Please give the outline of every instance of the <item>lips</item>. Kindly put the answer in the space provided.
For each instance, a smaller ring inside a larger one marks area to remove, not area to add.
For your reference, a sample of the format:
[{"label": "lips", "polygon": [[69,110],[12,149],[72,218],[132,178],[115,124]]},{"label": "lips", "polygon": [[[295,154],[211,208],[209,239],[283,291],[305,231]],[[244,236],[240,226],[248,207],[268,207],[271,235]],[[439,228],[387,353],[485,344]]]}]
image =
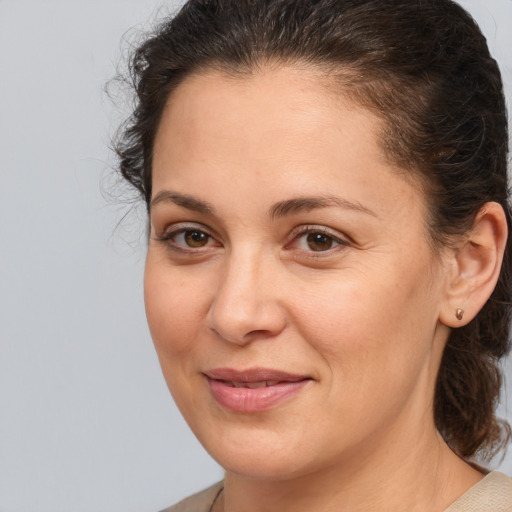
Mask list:
[{"label": "lips", "polygon": [[273,386],[277,385],[280,381],[270,381],[248,382],[225,381],[221,381],[228,385],[237,388],[248,388],[252,389],[257,388]]},{"label": "lips", "polygon": [[225,368],[205,372],[211,394],[218,404],[228,410],[240,412],[260,412],[274,407],[282,402],[290,399],[301,391],[312,379],[307,376],[297,375],[275,370],[259,368],[241,371]]}]

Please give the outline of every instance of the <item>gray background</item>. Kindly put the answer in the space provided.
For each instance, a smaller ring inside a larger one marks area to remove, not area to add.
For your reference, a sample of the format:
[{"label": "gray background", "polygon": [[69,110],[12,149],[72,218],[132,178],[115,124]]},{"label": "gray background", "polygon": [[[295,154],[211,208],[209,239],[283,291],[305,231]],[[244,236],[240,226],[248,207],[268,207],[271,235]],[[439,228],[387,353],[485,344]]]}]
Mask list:
[{"label": "gray background", "polygon": [[[152,512],[222,477],[221,469],[207,456],[187,428],[170,399],[157,362],[145,322],[142,293],[144,211],[134,210],[118,229],[116,225],[129,207],[119,198],[105,197],[105,191],[117,190],[111,170],[113,160],[108,150],[109,138],[123,115],[123,97],[118,95],[115,109],[103,91],[106,80],[114,75],[121,53],[120,41],[124,34],[133,42],[154,18],[173,9],[173,4],[155,0],[0,0],[0,471],[0,512]],[[501,63],[510,106],[512,97],[512,0],[467,0],[463,2],[481,24],[495,56]],[[500,410],[512,421],[512,378]],[[512,475],[512,453],[495,466]],[[506,372],[512,373],[509,359]]]}]

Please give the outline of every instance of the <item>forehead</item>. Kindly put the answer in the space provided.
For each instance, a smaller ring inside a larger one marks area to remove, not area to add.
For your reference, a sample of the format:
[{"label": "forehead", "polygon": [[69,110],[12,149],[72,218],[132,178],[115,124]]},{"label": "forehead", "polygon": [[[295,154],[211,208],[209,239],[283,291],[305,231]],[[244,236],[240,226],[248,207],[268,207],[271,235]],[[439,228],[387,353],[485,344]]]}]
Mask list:
[{"label": "forehead", "polygon": [[291,67],[258,68],[249,73],[230,74],[219,70],[209,70],[187,77],[169,97],[165,110],[164,115],[186,117],[188,121],[194,123],[200,120],[200,126],[193,125],[197,128],[206,129],[212,125],[223,125],[227,128],[234,123],[252,125],[265,122],[267,131],[271,131],[277,124],[294,126],[297,121],[306,121],[311,125],[318,113],[331,108],[341,100],[341,96],[328,93],[320,74],[310,70]]},{"label": "forehead", "polygon": [[215,196],[221,184],[238,187],[235,193],[251,195],[259,187],[265,187],[268,196],[302,195],[306,192],[323,194],[333,186],[342,187],[348,195],[358,195],[357,201],[374,200],[379,180],[395,180],[398,175],[385,157],[379,138],[383,123],[378,117],[341,94],[334,94],[331,83],[327,87],[322,74],[309,69],[289,67],[278,67],[259,70],[243,76],[234,76],[218,71],[209,71],[190,76],[172,93],[165,108],[155,142],[153,164],[153,195],[163,188],[201,189],[210,197]]},{"label": "forehead", "polygon": [[271,158],[274,152],[293,149],[300,155],[300,148],[308,149],[311,144],[320,147],[329,145],[333,134],[342,132],[344,139],[348,141],[356,139],[378,158],[384,157],[377,140],[383,124],[379,118],[341,94],[334,94],[331,84],[327,84],[323,73],[305,68],[275,66],[256,70],[249,74],[230,75],[219,70],[210,70],[187,77],[171,94],[165,107],[155,143],[155,153],[164,152],[172,145],[175,149],[209,149],[211,157],[224,148],[233,151],[238,144],[247,157],[259,159]]}]

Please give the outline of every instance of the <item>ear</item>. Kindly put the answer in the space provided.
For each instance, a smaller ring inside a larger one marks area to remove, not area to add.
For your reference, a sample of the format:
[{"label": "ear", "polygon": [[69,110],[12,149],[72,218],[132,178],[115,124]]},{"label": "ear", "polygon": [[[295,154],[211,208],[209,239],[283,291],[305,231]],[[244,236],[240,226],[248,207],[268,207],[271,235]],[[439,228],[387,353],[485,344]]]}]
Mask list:
[{"label": "ear", "polygon": [[494,202],[488,202],[479,210],[471,229],[465,236],[459,247],[449,256],[451,272],[448,284],[446,300],[440,315],[440,321],[450,327],[460,327],[470,322],[485,304],[495,288],[499,276],[507,238],[507,223],[505,213],[501,205]]}]

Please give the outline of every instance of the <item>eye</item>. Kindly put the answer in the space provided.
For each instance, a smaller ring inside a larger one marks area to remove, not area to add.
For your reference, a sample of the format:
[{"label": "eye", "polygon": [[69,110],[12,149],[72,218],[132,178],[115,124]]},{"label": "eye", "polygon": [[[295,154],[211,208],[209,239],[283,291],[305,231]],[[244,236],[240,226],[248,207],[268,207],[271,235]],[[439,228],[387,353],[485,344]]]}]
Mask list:
[{"label": "eye", "polygon": [[348,241],[342,238],[341,236],[331,232],[328,228],[317,226],[302,226],[292,235],[294,237],[291,243],[286,247],[289,249],[298,249],[305,252],[316,252],[316,253],[332,251],[342,246],[346,246],[350,245]]},{"label": "eye", "polygon": [[208,244],[210,237],[209,235],[201,231],[197,230],[187,230],[175,236],[175,242],[178,243],[178,240],[183,241],[183,243],[192,248],[202,247]]},{"label": "eye", "polygon": [[310,233],[306,235],[306,243],[309,249],[316,251],[323,251],[331,249],[336,242],[332,237],[323,233]]},{"label": "eye", "polygon": [[157,241],[165,243],[170,249],[177,251],[190,251],[205,248],[214,245],[218,245],[213,237],[209,233],[204,230],[194,226],[175,225],[170,227],[163,235],[155,238]]}]

